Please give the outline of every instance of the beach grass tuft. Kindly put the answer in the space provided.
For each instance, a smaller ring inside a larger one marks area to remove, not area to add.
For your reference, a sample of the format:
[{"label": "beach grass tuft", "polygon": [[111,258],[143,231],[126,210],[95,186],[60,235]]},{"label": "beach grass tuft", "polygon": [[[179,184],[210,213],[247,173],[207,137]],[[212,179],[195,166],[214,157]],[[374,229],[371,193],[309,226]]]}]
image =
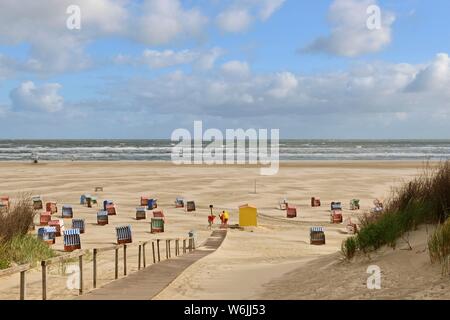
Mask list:
[{"label": "beach grass tuft", "polygon": [[390,199],[388,200],[382,213],[367,213],[362,216],[360,220],[360,229],[358,234],[345,240],[342,245],[342,252],[346,258],[352,259],[358,251],[366,253],[376,250],[383,246],[387,245],[395,248],[398,239],[408,232],[417,229],[418,226],[425,223],[438,224],[442,223],[447,220],[450,214],[450,161],[446,161],[433,168],[427,165],[420,176],[408,182],[393,190]]},{"label": "beach grass tuft", "polygon": [[442,266],[442,274],[449,274],[450,252],[450,218],[443,224],[438,226],[435,232],[429,237],[428,242],[428,246],[430,257],[432,263],[440,263]]},{"label": "beach grass tuft", "polygon": [[0,269],[7,268],[14,264],[20,264],[29,263],[33,264],[40,260],[54,256],[53,250],[35,236],[28,234],[29,229],[33,222],[36,212],[33,208],[30,196],[26,194],[22,194],[18,198],[11,206],[8,210],[4,210],[0,212]]}]

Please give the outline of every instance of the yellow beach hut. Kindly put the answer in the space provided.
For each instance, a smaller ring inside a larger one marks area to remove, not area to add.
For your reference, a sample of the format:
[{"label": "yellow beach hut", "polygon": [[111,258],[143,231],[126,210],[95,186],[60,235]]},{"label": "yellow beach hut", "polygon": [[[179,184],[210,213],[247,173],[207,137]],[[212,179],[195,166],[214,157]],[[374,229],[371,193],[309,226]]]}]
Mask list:
[{"label": "yellow beach hut", "polygon": [[246,204],[239,207],[239,226],[245,227],[246,226],[257,226],[257,208],[252,205]]}]

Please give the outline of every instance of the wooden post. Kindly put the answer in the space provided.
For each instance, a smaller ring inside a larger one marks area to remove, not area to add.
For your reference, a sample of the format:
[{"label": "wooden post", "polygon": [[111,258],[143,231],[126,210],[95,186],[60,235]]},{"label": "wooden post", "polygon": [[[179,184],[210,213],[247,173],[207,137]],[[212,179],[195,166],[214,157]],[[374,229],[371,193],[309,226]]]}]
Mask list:
[{"label": "wooden post", "polygon": [[42,300],[46,300],[47,298],[47,269],[46,262],[44,261],[41,262],[42,272]]},{"label": "wooden post", "polygon": [[178,256],[179,254],[179,239],[176,239],[175,242],[175,256]]},{"label": "wooden post", "polygon": [[97,249],[94,248],[93,251],[93,288],[96,288],[97,280]]},{"label": "wooden post", "polygon": [[118,250],[120,249],[116,248],[115,251],[115,279],[118,279],[118,262],[119,258],[118,257],[119,253]]},{"label": "wooden post", "polygon": [[157,250],[158,262],[160,262],[160,244],[159,246],[160,239],[157,239]]},{"label": "wooden post", "polygon": [[79,287],[79,294],[82,295],[83,293],[83,255],[80,255],[79,258],[79,265],[80,273],[79,282],[80,280]]},{"label": "wooden post", "polygon": [[166,249],[166,259],[169,259],[169,252],[170,242],[168,245],[168,242],[169,240],[164,241],[166,242],[165,251]]},{"label": "wooden post", "polygon": [[169,238],[168,243],[168,257],[171,258],[171,241]]},{"label": "wooden post", "polygon": [[143,267],[146,268],[146,253],[145,249],[146,243],[143,243]]},{"label": "wooden post", "polygon": [[138,270],[140,270],[141,262],[141,246],[139,243],[138,252]]},{"label": "wooden post", "polygon": [[183,239],[183,254],[187,253],[186,252],[186,239]]},{"label": "wooden post", "polygon": [[127,246],[126,244],[123,245],[124,255],[124,276],[128,275],[127,274],[127,256],[126,252]]},{"label": "wooden post", "polygon": [[26,271],[21,271],[20,274],[20,300],[24,300],[25,299],[25,295],[26,279]]},{"label": "wooden post", "polygon": [[153,240],[152,243],[152,250],[153,260],[153,264],[157,263],[156,262],[155,253],[155,248]]}]

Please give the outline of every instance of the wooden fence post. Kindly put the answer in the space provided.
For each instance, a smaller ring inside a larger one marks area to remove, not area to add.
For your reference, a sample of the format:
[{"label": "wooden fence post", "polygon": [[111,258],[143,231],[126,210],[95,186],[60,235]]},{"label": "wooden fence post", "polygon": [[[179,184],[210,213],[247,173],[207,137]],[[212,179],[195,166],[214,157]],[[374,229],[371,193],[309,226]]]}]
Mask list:
[{"label": "wooden fence post", "polygon": [[141,244],[139,244],[138,249],[138,270],[140,270],[141,264]]},{"label": "wooden fence post", "polygon": [[93,250],[93,288],[96,288],[97,284],[97,250],[95,247]]},{"label": "wooden fence post", "polygon": [[152,250],[153,260],[153,264],[154,264],[156,263],[155,250],[154,242],[152,240]]},{"label": "wooden fence post", "polygon": [[117,247],[115,250],[115,279],[118,279],[118,264],[119,256],[118,258],[119,252],[118,253],[119,249]]},{"label": "wooden fence post", "polygon": [[142,246],[143,250],[143,267],[146,268],[146,253],[145,249],[146,243],[143,243],[143,248]]},{"label": "wooden fence post", "polygon": [[46,263],[45,261],[41,261],[42,273],[42,300],[46,300],[47,298],[47,268]]},{"label": "wooden fence post", "polygon": [[186,239],[183,239],[183,254],[187,253],[186,252]]},{"label": "wooden fence post", "polygon": [[25,299],[26,277],[26,271],[21,271],[20,274],[20,300],[24,300]]},{"label": "wooden fence post", "polygon": [[126,252],[127,246],[126,244],[123,245],[124,257],[124,276],[128,275],[127,274],[127,256]]},{"label": "wooden fence post", "polygon": [[79,294],[82,295],[83,293],[83,255],[80,255],[79,258],[79,265],[80,273],[79,282],[80,280],[79,287]]},{"label": "wooden fence post", "polygon": [[160,239],[157,239],[157,250],[158,262],[160,262],[160,244],[159,246]]},{"label": "wooden fence post", "polygon": [[166,242],[165,251],[166,249],[166,259],[169,259],[169,251],[168,251],[170,246],[170,242],[168,245],[168,240],[164,241]]}]

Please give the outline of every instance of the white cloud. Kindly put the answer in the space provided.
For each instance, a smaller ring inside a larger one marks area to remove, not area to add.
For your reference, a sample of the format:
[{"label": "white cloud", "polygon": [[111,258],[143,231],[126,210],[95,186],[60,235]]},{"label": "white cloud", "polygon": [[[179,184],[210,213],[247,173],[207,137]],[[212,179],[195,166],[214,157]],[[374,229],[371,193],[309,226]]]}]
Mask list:
[{"label": "white cloud", "polygon": [[385,10],[381,9],[381,28],[372,30],[367,27],[367,21],[370,15],[366,13],[369,6],[376,4],[376,0],[335,0],[329,9],[328,20],[331,27],[330,35],[318,38],[309,45],[300,51],[309,53],[322,52],[341,56],[352,57],[364,54],[377,52],[384,48],[391,42],[392,35],[392,25],[395,20],[394,14]]},{"label": "white cloud", "polygon": [[284,4],[285,0],[260,0],[261,6],[259,13],[260,18],[264,21],[268,19]]},{"label": "white cloud", "polygon": [[63,109],[64,100],[63,97],[58,94],[61,85],[57,83],[48,83],[41,86],[36,86],[32,81],[22,82],[19,87],[12,90],[10,96],[14,108],[37,111],[56,112]]},{"label": "white cloud", "polygon": [[137,27],[132,29],[131,32],[137,32],[138,38],[146,44],[155,45],[165,44],[182,36],[200,36],[203,32],[205,26],[209,19],[201,13],[198,9],[187,9],[183,8],[179,0],[167,0],[163,1],[157,0],[145,0],[142,10],[142,15],[139,17]]},{"label": "white cloud", "polygon": [[202,70],[206,71],[212,69],[217,59],[224,54],[224,50],[218,47],[215,47],[210,49],[201,51],[199,50],[186,49],[177,51],[171,50],[156,50],[148,49],[144,50],[141,56],[135,57],[129,55],[119,54],[112,59],[113,62],[117,64],[124,64],[138,66],[143,64],[148,66],[152,69],[157,69],[190,64],[197,70]]},{"label": "white cloud", "polygon": [[174,66],[176,65],[192,63],[197,57],[197,53],[195,53],[189,50],[176,51],[170,50],[159,51],[155,50],[150,50],[146,49],[143,54],[143,62],[151,68],[162,68]]},{"label": "white cloud", "polygon": [[258,20],[263,21],[263,22],[269,19],[277,10],[281,8],[285,1],[286,0],[240,0],[238,1],[233,1],[229,7],[224,11],[218,14],[216,18],[216,22],[219,28],[224,32],[237,33],[245,31],[250,27],[252,23]]},{"label": "white cloud", "polygon": [[217,17],[217,23],[220,29],[226,32],[236,33],[241,32],[247,30],[250,25],[252,21],[252,17],[246,9],[237,8],[233,9],[230,9],[221,13]]},{"label": "white cloud", "polygon": [[434,61],[418,72],[413,82],[408,86],[407,91],[414,91],[437,90],[442,89],[449,90],[450,86],[450,59],[447,53],[440,53],[436,55],[436,56]]},{"label": "white cloud", "polygon": [[222,65],[221,68],[222,71],[225,75],[233,77],[247,77],[250,73],[250,69],[247,63],[235,60],[234,60],[227,62]]},{"label": "white cloud", "polygon": [[275,80],[274,81],[274,86],[268,93],[273,96],[277,98],[282,98],[286,97],[289,93],[296,89],[298,85],[298,82],[296,78],[292,73],[288,72],[277,73]]}]

